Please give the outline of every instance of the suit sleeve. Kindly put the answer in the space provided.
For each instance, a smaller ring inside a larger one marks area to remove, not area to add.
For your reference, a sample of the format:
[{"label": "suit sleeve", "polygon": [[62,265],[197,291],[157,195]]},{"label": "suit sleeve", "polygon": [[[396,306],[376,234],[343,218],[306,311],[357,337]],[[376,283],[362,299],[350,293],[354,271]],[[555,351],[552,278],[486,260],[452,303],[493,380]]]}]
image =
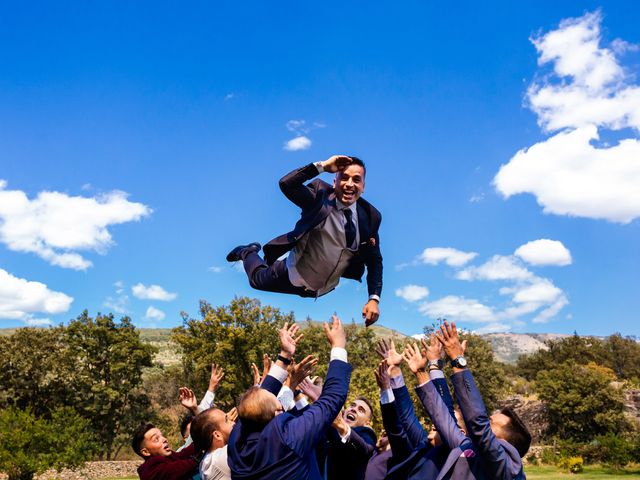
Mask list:
[{"label": "suit sleeve", "polygon": [[415,412],[407,387],[403,385],[392,390],[396,401],[392,402],[397,410],[397,415],[412,447],[416,448],[419,443],[427,441],[427,434],[421,424]]},{"label": "suit sleeve", "polygon": [[283,384],[278,379],[271,375],[267,375],[265,379],[260,386],[260,388],[264,389],[272,393],[277,397],[281,389]]},{"label": "suit sleeve", "polygon": [[288,421],[285,426],[284,437],[287,444],[300,456],[304,456],[312,451],[340,411],[346,400],[352,367],[349,364],[340,360],[332,360],[329,366],[322,393],[317,401],[299,416]]},{"label": "suit sleeve", "polygon": [[327,438],[334,448],[342,450],[353,458],[354,462],[368,460],[373,453],[375,449],[376,440],[375,435],[369,428],[352,428],[348,440],[343,443],[338,434],[334,428],[329,428],[327,432]]},{"label": "suit sleeve", "polygon": [[398,414],[400,406],[396,405],[396,401],[384,404],[381,404],[381,410],[383,425],[388,437],[394,459],[394,463],[398,464],[405,460],[410,455],[416,444],[412,443],[402,423]]},{"label": "suit sleeve", "polygon": [[381,296],[382,289],[383,267],[383,261],[381,253],[379,235],[377,230],[373,237],[376,245],[368,247],[369,251],[365,258],[365,264],[367,268],[367,278],[368,295],[374,295]]},{"label": "suit sleeve", "polygon": [[483,459],[485,465],[492,478],[500,479],[513,478],[519,473],[522,467],[520,459],[514,459],[507,451],[492,431],[484,403],[470,371],[466,370],[458,372],[451,377],[458,403],[468,429],[468,434]]},{"label": "suit sleeve", "polygon": [[142,476],[140,474],[141,480],[180,480],[194,475],[198,472],[199,462],[195,457],[195,448],[192,444],[180,452],[173,454],[174,458],[178,458],[178,460],[167,462],[160,458],[151,465]]},{"label": "suit sleeve", "polygon": [[430,381],[420,387],[416,387],[416,391],[424,407],[438,431],[443,442],[446,445],[452,450],[461,446],[466,440],[468,443],[468,439],[462,432],[455,421],[450,414],[446,405],[432,381]]},{"label": "suit sleeve", "polygon": [[319,182],[313,182],[308,185],[304,183],[315,177],[319,174],[317,167],[312,163],[304,167],[295,170],[289,173],[280,179],[279,184],[281,190],[288,199],[302,209],[307,209],[313,207],[315,202],[316,193]]}]

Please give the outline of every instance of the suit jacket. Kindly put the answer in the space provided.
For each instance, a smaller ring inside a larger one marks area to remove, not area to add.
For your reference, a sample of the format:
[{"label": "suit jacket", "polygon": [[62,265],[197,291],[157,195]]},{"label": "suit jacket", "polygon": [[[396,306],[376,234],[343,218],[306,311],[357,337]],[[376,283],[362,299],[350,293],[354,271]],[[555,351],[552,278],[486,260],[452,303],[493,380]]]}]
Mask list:
[{"label": "suit jacket", "polygon": [[363,480],[369,459],[373,455],[377,438],[374,431],[370,427],[364,426],[351,428],[349,439],[343,444],[337,432],[334,428],[329,428],[327,432],[326,473],[326,479]]},{"label": "suit jacket", "polygon": [[[388,479],[425,478],[435,478],[445,463],[449,452],[448,446],[442,446],[432,447],[428,441],[428,436],[415,413],[408,389],[404,386],[393,389],[395,401],[388,404],[381,405],[383,423],[391,444],[393,456],[389,464],[389,470]],[[431,381],[445,405],[448,413],[454,420],[453,403],[445,378],[438,378]]]},{"label": "suit jacket", "polygon": [[[271,266],[279,257],[293,249],[301,237],[320,224],[327,218],[331,210],[334,190],[332,186],[317,178],[305,186],[305,182],[312,179],[318,175],[317,168],[313,163],[285,175],[279,182],[280,188],[287,198],[302,209],[301,216],[293,230],[275,238],[264,246],[265,262]],[[381,213],[362,197],[357,200],[358,227],[361,244],[342,276],[351,279],[361,281],[366,265],[368,291],[369,295],[376,295],[380,296],[382,288],[382,258],[380,250],[378,230],[381,223]]]},{"label": "suit jacket", "polygon": [[179,452],[174,452],[170,455],[165,457],[160,455],[147,457],[142,465],[137,469],[140,480],[188,480],[198,473],[199,463],[199,459],[196,455],[197,453],[193,444],[191,444]]},{"label": "suit jacket", "polygon": [[278,415],[259,431],[254,431],[242,425],[242,421],[238,421],[232,431],[228,444],[228,460],[233,479],[277,480],[290,479],[299,479],[320,480],[321,478],[315,454],[315,448],[339,412],[346,400],[352,366],[340,360],[334,360],[330,363],[323,390],[319,399],[298,417],[286,412]]},{"label": "suit jacket", "polygon": [[452,375],[452,381],[457,399],[468,430],[467,434],[472,441],[475,449],[481,460],[483,468],[488,478],[497,479],[525,479],[521,458],[516,448],[502,439],[498,439],[492,431],[482,398],[470,371],[465,369]]}]

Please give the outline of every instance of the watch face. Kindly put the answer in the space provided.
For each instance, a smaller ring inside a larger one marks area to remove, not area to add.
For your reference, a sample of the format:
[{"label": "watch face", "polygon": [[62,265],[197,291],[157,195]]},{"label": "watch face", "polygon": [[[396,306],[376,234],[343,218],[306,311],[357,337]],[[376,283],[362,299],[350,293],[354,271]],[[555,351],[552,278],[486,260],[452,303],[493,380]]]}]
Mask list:
[{"label": "watch face", "polygon": [[456,359],[456,361],[460,367],[466,367],[467,363],[467,362],[465,358],[461,356]]}]

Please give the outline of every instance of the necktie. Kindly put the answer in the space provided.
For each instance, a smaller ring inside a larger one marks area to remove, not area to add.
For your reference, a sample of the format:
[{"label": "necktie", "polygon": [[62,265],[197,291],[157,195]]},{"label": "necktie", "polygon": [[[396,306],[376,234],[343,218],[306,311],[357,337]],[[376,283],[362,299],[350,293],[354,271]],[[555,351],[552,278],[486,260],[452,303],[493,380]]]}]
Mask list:
[{"label": "necktie", "polygon": [[356,237],[356,231],[355,226],[352,219],[352,210],[348,208],[343,210],[346,220],[345,228],[346,244],[347,248],[352,248]]}]

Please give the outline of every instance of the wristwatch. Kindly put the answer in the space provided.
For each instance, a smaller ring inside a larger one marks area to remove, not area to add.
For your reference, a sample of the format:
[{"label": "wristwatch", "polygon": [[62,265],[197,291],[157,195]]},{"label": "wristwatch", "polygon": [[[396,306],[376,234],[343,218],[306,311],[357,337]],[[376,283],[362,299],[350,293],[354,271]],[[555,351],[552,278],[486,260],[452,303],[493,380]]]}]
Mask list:
[{"label": "wristwatch", "polygon": [[428,371],[435,370],[441,370],[443,365],[442,366],[442,361],[438,359],[434,360],[428,360],[427,367]]},{"label": "wristwatch", "polygon": [[461,355],[456,358],[452,360],[451,361],[451,366],[457,368],[466,368],[467,364],[467,361],[464,356]]}]

